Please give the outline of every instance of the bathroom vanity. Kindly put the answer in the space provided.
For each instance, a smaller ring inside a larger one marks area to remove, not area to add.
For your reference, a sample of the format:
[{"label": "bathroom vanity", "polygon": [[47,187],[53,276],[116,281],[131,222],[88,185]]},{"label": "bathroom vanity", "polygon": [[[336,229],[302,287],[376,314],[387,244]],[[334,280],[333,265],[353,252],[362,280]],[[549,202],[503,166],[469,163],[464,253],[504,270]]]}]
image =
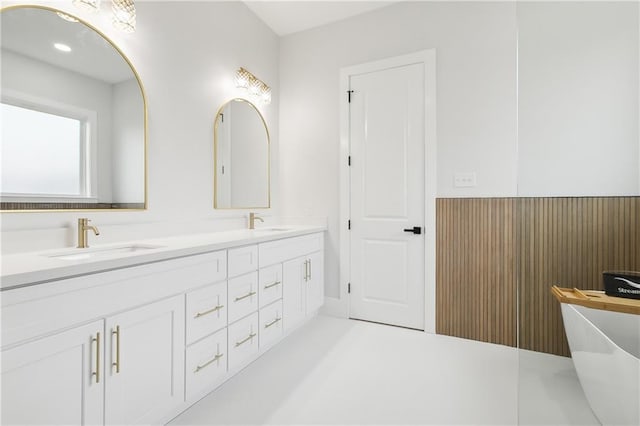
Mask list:
[{"label": "bathroom vanity", "polygon": [[244,230],[150,240],[128,244],[4,256],[2,260],[2,424],[156,424],[168,421],[246,366],[317,312],[324,300],[323,264],[324,236],[322,227],[289,227],[258,230]]}]

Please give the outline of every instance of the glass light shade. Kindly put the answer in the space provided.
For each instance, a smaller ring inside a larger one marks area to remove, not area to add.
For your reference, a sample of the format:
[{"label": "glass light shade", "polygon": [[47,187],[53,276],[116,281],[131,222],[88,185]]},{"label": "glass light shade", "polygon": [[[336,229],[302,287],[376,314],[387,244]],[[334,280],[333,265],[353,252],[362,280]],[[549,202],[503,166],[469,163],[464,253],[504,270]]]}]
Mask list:
[{"label": "glass light shade", "polygon": [[135,32],[136,26],[136,9],[133,0],[112,0],[112,11],[113,15],[112,20],[114,27],[124,32],[131,33]]},{"label": "glass light shade", "polygon": [[263,92],[262,90],[261,98],[262,102],[267,105],[271,103],[271,89],[267,86],[265,86]]},{"label": "glass light shade", "polygon": [[237,88],[242,88],[247,89],[252,76],[248,71],[243,68],[240,68],[236,71],[235,82]]},{"label": "glass light shade", "polygon": [[77,7],[83,10],[93,13],[99,11],[100,7],[100,0],[73,0],[73,4]]},{"label": "glass light shade", "polygon": [[253,96],[259,96],[261,92],[261,87],[262,85],[260,81],[256,79],[255,79],[250,82],[248,89],[249,94]]}]

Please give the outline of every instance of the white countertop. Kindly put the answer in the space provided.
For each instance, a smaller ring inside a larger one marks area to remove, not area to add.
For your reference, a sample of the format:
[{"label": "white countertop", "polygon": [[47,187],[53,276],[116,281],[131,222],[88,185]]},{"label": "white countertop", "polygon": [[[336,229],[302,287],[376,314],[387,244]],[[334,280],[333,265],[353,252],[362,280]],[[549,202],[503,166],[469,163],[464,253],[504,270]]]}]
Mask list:
[{"label": "white countertop", "polygon": [[[324,226],[297,226],[281,225],[261,229],[249,230],[248,229],[187,235],[163,238],[140,240],[101,245],[94,245],[85,249],[73,248],[59,249],[1,256],[0,289],[4,291],[9,289],[77,276],[186,256],[199,254],[239,246],[304,235],[327,230]],[[139,250],[126,252],[118,251],[119,248],[126,250],[131,247]],[[88,258],[76,258],[86,254],[90,254]]]}]

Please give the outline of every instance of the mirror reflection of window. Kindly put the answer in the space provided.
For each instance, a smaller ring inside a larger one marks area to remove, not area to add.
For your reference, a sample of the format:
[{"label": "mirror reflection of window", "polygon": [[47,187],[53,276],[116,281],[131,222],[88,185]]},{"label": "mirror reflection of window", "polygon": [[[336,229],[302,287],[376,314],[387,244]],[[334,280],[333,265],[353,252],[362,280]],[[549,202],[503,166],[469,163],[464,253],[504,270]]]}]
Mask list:
[{"label": "mirror reflection of window", "polygon": [[88,150],[87,121],[9,104],[2,103],[1,117],[2,125],[2,138],[0,144],[0,151],[2,155],[2,172],[0,184],[0,190],[3,196],[36,197],[90,197],[87,164],[85,154]]}]

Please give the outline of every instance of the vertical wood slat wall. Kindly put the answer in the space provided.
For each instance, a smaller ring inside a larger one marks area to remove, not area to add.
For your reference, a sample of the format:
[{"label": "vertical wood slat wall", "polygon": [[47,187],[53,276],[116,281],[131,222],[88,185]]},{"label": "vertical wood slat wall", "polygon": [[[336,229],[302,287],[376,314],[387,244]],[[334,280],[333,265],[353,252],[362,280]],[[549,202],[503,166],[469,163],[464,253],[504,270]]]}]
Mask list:
[{"label": "vertical wood slat wall", "polygon": [[640,270],[640,197],[581,197],[567,198],[438,199],[436,205],[437,222],[436,299],[436,333],[513,346],[518,345],[522,348],[560,355],[569,356],[559,305],[549,292],[552,284],[583,289],[602,289],[602,270]]},{"label": "vertical wood slat wall", "polygon": [[516,299],[516,199],[486,199],[438,199],[436,203],[437,228],[436,241],[436,333],[493,343],[515,346],[517,342]]},{"label": "vertical wood slat wall", "polygon": [[526,349],[566,356],[570,355],[559,304],[548,289],[554,284],[570,288],[603,290],[602,271],[625,270],[640,271],[640,197],[585,197],[581,198],[524,198],[519,200],[518,211],[518,270],[519,302],[519,347]]}]

